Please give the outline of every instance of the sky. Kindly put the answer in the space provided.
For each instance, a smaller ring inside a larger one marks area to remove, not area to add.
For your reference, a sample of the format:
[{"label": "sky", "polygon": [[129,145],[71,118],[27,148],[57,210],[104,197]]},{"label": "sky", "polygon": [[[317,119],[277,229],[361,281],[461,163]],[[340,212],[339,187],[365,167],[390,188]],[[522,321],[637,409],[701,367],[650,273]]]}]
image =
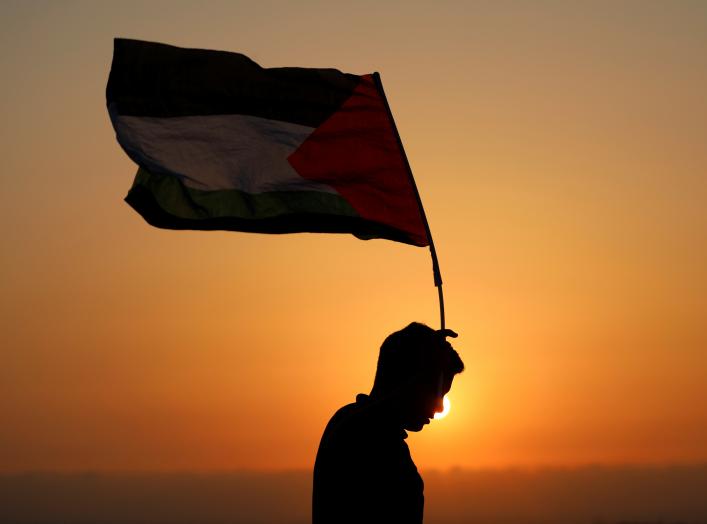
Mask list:
[{"label": "sky", "polygon": [[437,327],[439,319],[428,251],[383,240],[362,241],[346,235],[259,235],[229,232],[166,231],[152,228],[123,201],[137,168],[117,145],[104,103],[114,36],[245,53],[263,66],[333,67],[359,75],[379,70],[430,221],[444,277],[448,326],[461,334],[454,344],[467,365],[450,392],[451,413],[407,440],[419,469],[573,466],[588,464],[690,464],[707,462],[707,96],[707,3],[695,2],[51,2],[0,2],[0,66],[3,72],[0,119],[2,246],[0,253],[0,471],[196,471],[305,469],[312,467],[321,432],[332,413],[372,386],[378,349],[386,335],[415,320]]}]

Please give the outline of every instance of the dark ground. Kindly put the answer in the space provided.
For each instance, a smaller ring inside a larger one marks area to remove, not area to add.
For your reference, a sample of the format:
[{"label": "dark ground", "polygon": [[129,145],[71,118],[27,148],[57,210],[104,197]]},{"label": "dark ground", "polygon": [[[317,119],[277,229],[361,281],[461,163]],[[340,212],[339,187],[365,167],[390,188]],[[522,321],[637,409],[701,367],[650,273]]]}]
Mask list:
[{"label": "dark ground", "polygon": [[[158,474],[146,473],[94,474],[6,474],[0,476],[0,523],[5,524],[227,524],[294,524],[310,522],[311,473],[303,471],[273,473],[245,472],[197,474],[193,473]],[[426,524],[513,524],[675,524],[707,524],[707,466],[643,467],[591,467],[572,469],[478,471],[422,472],[426,485]]]}]

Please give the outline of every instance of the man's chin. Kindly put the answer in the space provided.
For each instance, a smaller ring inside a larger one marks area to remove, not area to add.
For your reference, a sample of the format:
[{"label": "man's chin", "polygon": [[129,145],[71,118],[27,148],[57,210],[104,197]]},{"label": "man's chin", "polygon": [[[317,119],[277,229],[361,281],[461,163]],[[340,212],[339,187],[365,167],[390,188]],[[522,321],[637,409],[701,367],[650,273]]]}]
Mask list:
[{"label": "man's chin", "polygon": [[426,418],[423,420],[418,420],[414,422],[412,422],[406,425],[404,429],[407,431],[416,432],[417,432],[421,431],[424,427],[426,425],[430,423],[430,419]]}]

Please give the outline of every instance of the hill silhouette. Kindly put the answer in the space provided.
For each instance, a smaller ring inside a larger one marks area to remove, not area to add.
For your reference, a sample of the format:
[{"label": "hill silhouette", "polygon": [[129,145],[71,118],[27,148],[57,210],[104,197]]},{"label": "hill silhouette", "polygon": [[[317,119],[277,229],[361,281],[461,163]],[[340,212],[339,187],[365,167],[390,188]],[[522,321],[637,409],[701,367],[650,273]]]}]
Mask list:
[{"label": "hill silhouette", "polygon": [[[184,524],[197,522],[201,524],[299,524],[311,522],[311,471],[273,472],[243,472],[227,473],[157,473],[81,474],[33,473],[0,475],[0,521],[4,524]],[[426,502],[425,522],[432,524],[676,524],[707,524],[707,465],[698,466],[646,467],[586,467],[570,469],[424,471]]]}]

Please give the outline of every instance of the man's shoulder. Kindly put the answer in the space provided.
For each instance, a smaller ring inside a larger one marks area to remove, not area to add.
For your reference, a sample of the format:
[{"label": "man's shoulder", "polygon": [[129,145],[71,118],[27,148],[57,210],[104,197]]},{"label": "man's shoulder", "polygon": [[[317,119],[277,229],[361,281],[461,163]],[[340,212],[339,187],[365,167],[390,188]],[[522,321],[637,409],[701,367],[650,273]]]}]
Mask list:
[{"label": "man's shoulder", "polygon": [[383,446],[403,443],[407,435],[402,429],[398,427],[385,408],[381,403],[373,400],[366,394],[358,394],[355,402],[341,407],[331,418],[327,425],[323,435],[321,444],[326,446],[351,442],[355,443],[357,447],[368,445],[373,441],[379,446]]},{"label": "man's shoulder", "polygon": [[346,405],[337,410],[331,418],[326,426],[325,433],[331,436],[354,431],[358,432],[363,429],[371,423],[374,416],[375,406],[372,406],[369,398],[366,395],[358,394],[355,402]]}]

